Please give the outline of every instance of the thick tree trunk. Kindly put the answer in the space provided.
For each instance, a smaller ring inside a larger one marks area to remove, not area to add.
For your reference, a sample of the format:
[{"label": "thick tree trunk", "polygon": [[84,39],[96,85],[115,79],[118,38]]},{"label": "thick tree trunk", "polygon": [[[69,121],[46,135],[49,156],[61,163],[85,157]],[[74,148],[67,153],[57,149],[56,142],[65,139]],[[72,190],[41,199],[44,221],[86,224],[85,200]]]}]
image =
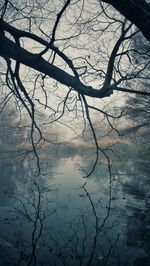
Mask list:
[{"label": "thick tree trunk", "polygon": [[102,1],[110,4],[123,15],[134,24],[138,27],[145,37],[146,39],[150,41],[150,4],[146,3],[146,1],[142,0],[102,0]]}]

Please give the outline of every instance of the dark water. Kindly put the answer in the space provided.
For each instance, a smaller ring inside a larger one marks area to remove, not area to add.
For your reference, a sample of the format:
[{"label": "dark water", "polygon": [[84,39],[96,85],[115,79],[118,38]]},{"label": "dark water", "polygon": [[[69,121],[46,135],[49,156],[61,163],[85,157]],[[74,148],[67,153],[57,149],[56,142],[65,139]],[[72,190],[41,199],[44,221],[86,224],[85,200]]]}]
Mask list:
[{"label": "dark water", "polygon": [[144,265],[150,265],[150,168],[148,163],[136,160],[126,160],[122,162],[117,162],[112,164],[112,180],[110,185],[110,177],[108,171],[107,163],[104,161],[88,179],[83,179],[83,173],[79,170],[81,165],[90,168],[92,163],[76,155],[66,158],[48,155],[41,159],[42,168],[47,170],[44,174],[37,177],[34,176],[35,172],[35,166],[33,161],[29,157],[21,163],[20,158],[9,158],[0,160],[0,244],[0,266],[19,265],[61,265],[77,265],[81,266],[110,265],[129,265],[133,266]]}]

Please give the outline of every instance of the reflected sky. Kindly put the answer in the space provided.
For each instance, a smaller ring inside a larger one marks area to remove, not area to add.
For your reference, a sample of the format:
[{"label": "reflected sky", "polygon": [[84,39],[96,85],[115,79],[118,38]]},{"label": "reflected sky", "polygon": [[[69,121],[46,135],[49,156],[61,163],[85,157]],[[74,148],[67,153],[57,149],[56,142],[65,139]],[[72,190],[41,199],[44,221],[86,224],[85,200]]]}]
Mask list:
[{"label": "reflected sky", "polygon": [[[77,154],[68,158],[47,156],[41,162],[43,168],[46,168],[46,173],[37,177],[34,176],[34,164],[32,160],[27,158],[23,162],[15,159],[3,160],[0,161],[0,178],[1,182],[0,193],[0,219],[1,223],[0,232],[0,257],[1,265],[84,265],[140,265],[142,260],[148,266],[150,256],[149,251],[150,242],[149,238],[150,222],[150,213],[149,172],[144,170],[143,164],[136,161],[127,161],[126,164],[120,162],[112,164],[112,182],[110,186],[108,168],[106,164],[99,165],[93,175],[86,179],[83,178],[83,174],[80,170],[80,164],[82,160]],[[91,162],[86,161],[84,165],[91,167]]]}]

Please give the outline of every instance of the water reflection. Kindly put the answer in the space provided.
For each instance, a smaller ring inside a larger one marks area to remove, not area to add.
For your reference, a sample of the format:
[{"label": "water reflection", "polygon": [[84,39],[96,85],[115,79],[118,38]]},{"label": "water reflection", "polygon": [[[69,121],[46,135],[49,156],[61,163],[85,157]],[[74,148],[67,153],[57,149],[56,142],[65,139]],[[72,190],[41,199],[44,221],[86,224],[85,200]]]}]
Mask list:
[{"label": "water reflection", "polygon": [[[102,265],[143,265],[149,265],[150,251],[149,253],[150,240],[149,236],[150,224],[150,195],[149,191],[150,181],[148,177],[148,172],[136,161],[129,161],[125,164],[117,163],[112,164],[112,182],[110,186],[107,164],[98,166],[96,172],[85,182],[78,168],[78,164],[81,160],[80,156],[76,155],[71,158],[58,158],[47,154],[46,156],[42,155],[42,166],[46,171],[46,175],[34,177],[34,163],[28,158],[22,162],[17,160],[0,160],[0,177],[1,181],[0,194],[0,209],[1,215],[0,219],[1,223],[0,234],[0,265],[47,265],[89,266]],[[91,162],[88,163],[90,168]]]}]

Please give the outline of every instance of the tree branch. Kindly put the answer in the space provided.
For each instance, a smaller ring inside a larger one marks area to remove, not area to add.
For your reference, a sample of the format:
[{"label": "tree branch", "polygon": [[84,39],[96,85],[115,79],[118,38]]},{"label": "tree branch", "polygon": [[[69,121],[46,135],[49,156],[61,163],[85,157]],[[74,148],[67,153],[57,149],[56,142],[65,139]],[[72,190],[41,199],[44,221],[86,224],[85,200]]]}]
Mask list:
[{"label": "tree branch", "polygon": [[80,81],[76,76],[73,76],[69,74],[65,71],[54,65],[48,62],[41,57],[40,58],[39,54],[34,54],[19,46],[15,43],[3,35],[1,35],[0,50],[0,56],[4,58],[9,58],[14,60],[29,67],[42,73],[54,79],[64,85],[72,88],[79,93],[84,95],[87,96],[95,98],[101,98],[108,97],[112,94],[114,90],[132,93],[136,93],[138,94],[150,96],[150,92],[144,92],[139,90],[135,91],[135,90],[118,87],[114,83],[110,86],[103,86],[101,89],[97,90],[90,86],[87,86]]},{"label": "tree branch", "polygon": [[100,98],[108,96],[108,90],[97,90],[91,87],[92,86],[87,86],[85,85],[75,77],[69,74],[63,70],[52,64],[48,62],[41,57],[37,54],[35,54],[31,53],[10,40],[6,37],[5,36],[1,36],[0,51],[0,56],[8,58],[10,58],[36,70],[47,75],[48,76],[65,85],[71,87],[78,92],[85,95],[92,97]]},{"label": "tree branch", "polygon": [[144,0],[120,0],[101,0],[104,2],[110,4],[123,15],[134,24],[138,27],[148,41],[150,41],[150,4],[146,3],[146,1]]}]

